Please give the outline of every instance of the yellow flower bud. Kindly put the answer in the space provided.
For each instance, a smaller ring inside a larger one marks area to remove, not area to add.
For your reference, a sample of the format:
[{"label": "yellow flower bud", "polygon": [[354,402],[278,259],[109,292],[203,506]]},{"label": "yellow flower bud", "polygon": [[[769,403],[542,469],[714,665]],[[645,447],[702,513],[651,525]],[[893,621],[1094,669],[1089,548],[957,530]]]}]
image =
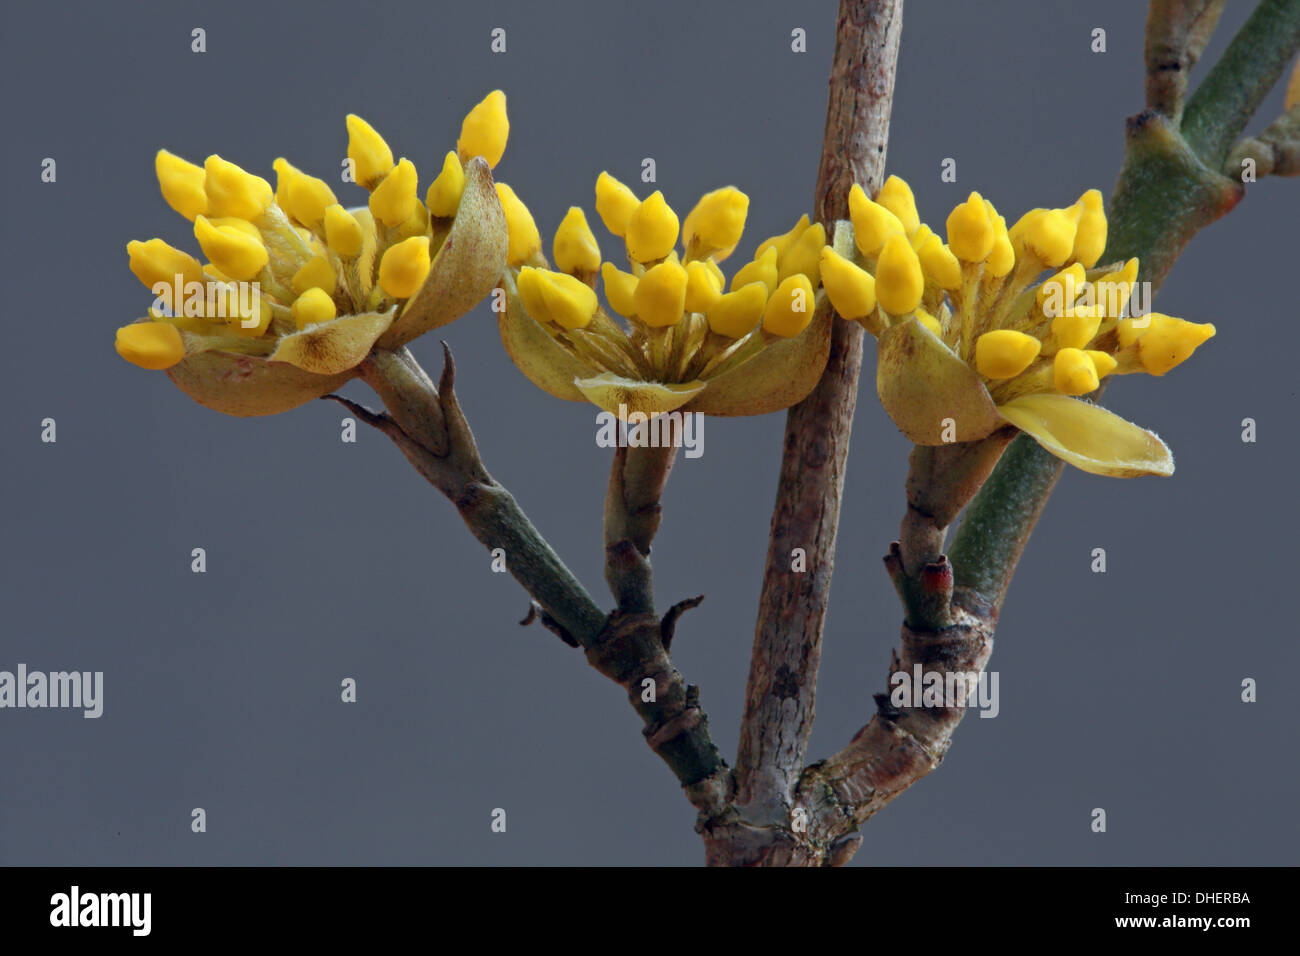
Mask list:
[{"label": "yellow flower bud", "polygon": [[1026,250],[1050,267],[1060,266],[1069,259],[1072,254],[1079,216],[1082,210],[1072,207],[1066,210],[1054,209],[1037,210],[1027,214],[1016,226],[1021,228],[1018,234]]},{"label": "yellow flower bud", "polygon": [[378,280],[381,287],[387,294],[397,299],[409,298],[419,289],[426,277],[430,267],[429,238],[424,236],[415,236],[390,246],[384,253],[380,263]]},{"label": "yellow flower bud", "polygon": [[541,238],[533,216],[525,205],[517,196],[511,187],[504,183],[496,182],[495,187],[504,212],[508,234],[508,245],[507,260],[509,265],[518,267],[541,249]]},{"label": "yellow flower bud", "polygon": [[762,320],[764,331],[785,338],[793,338],[802,332],[811,321],[815,305],[813,288],[806,274],[796,273],[783,280],[767,301]]},{"label": "yellow flower bud", "polygon": [[1107,352],[1095,350],[1084,350],[1092,361],[1099,378],[1104,378],[1115,370],[1118,364],[1117,360]]},{"label": "yellow flower bud", "polygon": [[1139,265],[1138,259],[1130,258],[1120,270],[1105,274],[1094,282],[1094,293],[1097,309],[1109,318],[1118,318],[1131,298],[1137,277]]},{"label": "yellow flower bud", "polygon": [[971,192],[967,200],[954,208],[946,223],[949,249],[959,259],[973,263],[984,262],[993,250],[996,233],[988,206],[978,192]]},{"label": "yellow flower bud", "polygon": [[327,246],[343,259],[353,258],[360,254],[364,241],[363,229],[357,219],[340,205],[336,204],[326,208],[324,215],[324,224]]},{"label": "yellow flower bud", "polygon": [[914,312],[915,319],[925,327],[935,336],[939,338],[943,338],[943,328],[939,320],[932,316],[924,310],[918,307]]},{"label": "yellow flower bud", "polygon": [[228,162],[215,154],[207,158],[204,165],[204,187],[208,208],[207,214],[216,217],[230,216],[250,220],[259,218],[275,197],[268,182],[260,177],[248,173],[235,164]]},{"label": "yellow flower bud", "polygon": [[455,152],[446,153],[442,169],[428,189],[426,195],[426,204],[431,215],[442,218],[450,218],[456,214],[463,191],[465,179],[462,165]]},{"label": "yellow flower bud", "polygon": [[293,180],[304,174],[283,157],[277,157],[272,164],[277,177],[274,198],[281,209],[287,211],[289,206],[289,190]]},{"label": "yellow flower bud", "polygon": [[835,310],[843,319],[862,319],[874,310],[876,304],[875,283],[874,277],[851,261],[840,255],[830,246],[824,246],[820,255],[820,280]]},{"label": "yellow flower bud", "polygon": [[948,290],[955,290],[961,288],[962,282],[961,266],[956,256],[942,242],[937,235],[931,234],[915,251],[925,275],[942,288]]},{"label": "yellow flower bud", "polygon": [[920,262],[906,238],[900,234],[895,234],[886,240],[880,252],[876,272],[876,295],[881,308],[890,315],[904,315],[913,311],[920,304],[924,288],[924,279]]},{"label": "yellow flower bud", "polygon": [[634,294],[638,281],[636,276],[622,271],[609,262],[604,262],[601,268],[602,281],[606,297],[612,309],[621,316],[629,317],[635,314]]},{"label": "yellow flower bud", "polygon": [[260,238],[256,238],[245,231],[229,225],[218,225],[201,214],[195,218],[195,235],[204,253],[220,271],[236,280],[252,280],[268,262],[268,253]]},{"label": "yellow flower bud", "polygon": [[409,160],[402,158],[373,190],[369,202],[369,207],[375,218],[390,227],[399,226],[414,213],[417,202],[417,170]]},{"label": "yellow flower bud", "polygon": [[678,217],[665,200],[661,191],[657,190],[637,206],[628,221],[625,238],[629,257],[640,262],[648,262],[662,258],[672,252],[677,242],[679,227]]},{"label": "yellow flower bud", "polygon": [[570,207],[555,234],[553,245],[554,260],[560,271],[571,274],[580,272],[591,273],[600,268],[601,260],[599,247],[581,207]]},{"label": "yellow flower bud", "polygon": [[1042,282],[1036,293],[1036,301],[1039,308],[1049,317],[1062,315],[1072,309],[1086,281],[1086,272],[1083,264],[1075,263]]},{"label": "yellow flower bud", "polygon": [[347,155],[352,162],[355,181],[369,189],[373,188],[387,175],[394,165],[393,154],[383,137],[362,118],[354,114],[347,114],[346,123],[349,136]]},{"label": "yellow flower bud", "polygon": [[1054,361],[1054,385],[1057,391],[1065,395],[1078,396],[1086,394],[1096,389],[1099,385],[1099,376],[1092,359],[1087,353],[1076,348],[1065,348],[1057,352]]},{"label": "yellow flower bud", "polygon": [[1216,334],[1215,325],[1208,323],[1193,323],[1177,318],[1151,313],[1152,325],[1138,340],[1139,357],[1144,369],[1152,375],[1161,376],[1190,357],[1197,347]]},{"label": "yellow flower bud", "polygon": [[202,265],[192,256],[171,246],[162,239],[156,238],[145,242],[132,241],[127,244],[130,270],[146,287],[152,289],[155,284],[162,282],[172,287],[179,277],[183,288],[184,283],[204,281]]},{"label": "yellow flower bud", "polygon": [[722,295],[723,279],[719,271],[708,267],[712,260],[697,261],[690,262],[686,265],[687,279],[685,302],[685,311],[705,314],[718,300]]},{"label": "yellow flower bud", "polygon": [[161,148],[155,156],[155,168],[162,195],[171,208],[190,221],[197,215],[206,214],[208,210],[208,202],[205,190],[205,173],[203,168]]},{"label": "yellow flower bud", "polygon": [[912,191],[906,182],[896,175],[891,175],[886,180],[876,196],[876,203],[883,206],[895,215],[909,235],[919,227],[920,223]]},{"label": "yellow flower bud", "polygon": [[759,244],[754,255],[756,259],[762,256],[769,247],[774,247],[777,252],[779,262],[789,248],[809,227],[810,221],[807,215],[803,214],[791,230],[784,234],[770,237]]},{"label": "yellow flower bud", "polygon": [[693,241],[700,247],[704,255],[721,250],[731,250],[739,241],[743,233],[747,215],[749,199],[747,195],[734,187],[729,186],[706,193],[688,215],[683,226],[683,238],[689,247]]},{"label": "yellow flower bud", "polygon": [[[230,284],[213,289],[208,297],[209,314],[218,316],[223,315],[229,331],[236,335],[249,338],[256,338],[265,333],[273,316],[270,304],[265,297],[257,296],[256,313],[234,284]],[[244,322],[254,319],[247,327]]]},{"label": "yellow flower bud", "polygon": [[623,238],[627,232],[629,221],[641,203],[632,190],[607,172],[602,171],[598,177],[595,188],[596,210],[610,233]]},{"label": "yellow flower bud", "polygon": [[462,162],[467,162],[474,156],[482,156],[490,167],[495,167],[503,156],[507,143],[509,128],[505,93],[499,89],[491,92],[468,113],[463,122],[457,145],[458,154]]},{"label": "yellow flower bud", "polygon": [[537,320],[554,323],[567,330],[586,328],[599,306],[595,292],[581,280],[566,274],[525,266],[519,273],[517,283],[520,297],[526,310]]},{"label": "yellow flower bud", "polygon": [[889,237],[893,235],[905,235],[906,232],[902,223],[896,215],[882,205],[869,199],[860,185],[854,184],[850,191],[849,198],[850,218],[854,228],[855,243],[864,256],[875,256]]},{"label": "yellow flower bud", "polygon": [[1015,330],[1001,329],[985,333],[976,340],[975,363],[978,372],[988,379],[1006,379],[1020,374],[1036,359],[1041,349],[1041,342],[1032,336]]},{"label": "yellow flower bud", "polygon": [[685,309],[685,298],[687,282],[687,272],[681,265],[670,260],[654,266],[641,276],[634,293],[635,314],[643,324],[653,327],[664,327],[677,324],[683,316]]},{"label": "yellow flower bud", "polygon": [[777,250],[774,246],[766,249],[763,254],[737,271],[732,280],[730,288],[734,292],[755,281],[762,282],[769,292],[774,291],[779,281]]},{"label": "yellow flower bud", "polygon": [[1091,341],[1098,331],[1102,318],[1099,312],[1093,308],[1079,309],[1072,307],[1065,314],[1054,317],[1051,323],[1052,334],[1059,346],[1067,348],[1081,349]]},{"label": "yellow flower bud", "polygon": [[332,320],[337,316],[336,306],[331,296],[321,288],[310,288],[295,299],[291,307],[291,314],[299,329],[315,324]]},{"label": "yellow flower bud", "polygon": [[820,284],[820,258],[822,249],[826,247],[825,227],[820,223],[816,223],[807,228],[787,250],[784,254],[778,256],[778,280],[783,281],[790,276],[800,273],[806,275],[814,286]]},{"label": "yellow flower bud", "polygon": [[328,260],[320,256],[315,256],[295,273],[291,280],[291,286],[295,293],[301,295],[311,288],[319,288],[332,296],[336,287],[337,277],[333,268]]},{"label": "yellow flower bud", "polygon": [[1073,258],[1079,261],[1086,268],[1090,268],[1100,259],[1106,244],[1108,227],[1102,197],[1097,189],[1089,189],[1080,198],[1079,203],[1082,207],[1082,213],[1079,220],[1074,241]]},{"label": "yellow flower bud", "polygon": [[184,344],[178,328],[166,322],[141,322],[117,329],[115,344],[116,351],[126,360],[140,367],[151,370],[162,370],[174,366],[184,358]]},{"label": "yellow flower bud", "polygon": [[1009,237],[1004,216],[994,213],[992,205],[986,202],[994,228],[994,243],[985,268],[986,274],[995,278],[1002,278],[1011,272],[1015,264],[1015,252]]},{"label": "yellow flower bud", "polygon": [[739,339],[750,333],[761,321],[769,295],[767,286],[762,281],[753,281],[721,297],[705,315],[712,332],[735,339]]}]

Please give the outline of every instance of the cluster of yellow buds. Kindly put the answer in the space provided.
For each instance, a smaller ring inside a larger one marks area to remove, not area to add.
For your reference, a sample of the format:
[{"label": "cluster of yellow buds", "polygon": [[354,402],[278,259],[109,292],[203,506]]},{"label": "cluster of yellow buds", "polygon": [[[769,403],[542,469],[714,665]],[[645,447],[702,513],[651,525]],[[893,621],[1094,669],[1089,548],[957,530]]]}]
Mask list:
[{"label": "cluster of yellow buds", "polygon": [[[510,265],[506,277],[507,307],[500,317],[501,335],[510,357],[536,385],[561,398],[590,402],[623,418],[633,413],[651,416],[678,409],[721,415],[760,415],[798,402],[815,384],[828,358],[830,309],[819,309],[821,256],[828,243],[824,228],[803,216],[790,232],[761,242],[753,258],[727,279],[719,264],[740,244],[750,199],[731,185],[705,194],[682,222],[659,190],[644,199],[604,171],[595,185],[595,209],[605,226],[626,247],[627,269],[605,260],[581,207],[570,207],[552,241],[555,270],[547,267],[534,219],[514,195],[502,198],[510,234]],[[596,295],[602,288],[608,312]]]},{"label": "cluster of yellow buds", "polygon": [[912,192],[904,181],[891,175],[873,201],[855,184],[848,198],[855,246],[848,257],[833,249],[822,250],[821,277],[829,299],[842,317],[860,322],[879,339],[877,389],[885,408],[909,440],[928,445],[979,440],[1009,423],[1032,435],[1044,448],[1084,470],[1111,475],[1170,474],[1173,458],[1160,438],[1081,398],[1096,390],[1107,375],[1137,372],[1164,375],[1215,333],[1214,327],[1154,313],[1129,315],[1130,300],[1137,301],[1138,260],[1095,268],[1106,246],[1107,224],[1100,192],[1090,189],[1067,209],[1032,209],[1009,228],[990,202],[974,192],[947,217],[947,243],[919,220]]},{"label": "cluster of yellow buds", "polygon": [[396,159],[384,138],[359,116],[348,115],[348,171],[370,193],[368,205],[345,209],[327,182],[301,171],[284,158],[275,159],[276,186],[215,154],[198,166],[162,149],[156,156],[156,172],[164,200],[190,222],[205,261],[157,239],[127,244],[131,271],[159,297],[147,317],[118,330],[116,348],[125,359],[148,369],[165,369],[175,383],[202,404],[235,415],[269,414],[289,409],[333,390],[350,378],[374,346],[395,348],[466,313],[496,285],[505,266],[508,236],[490,169],[502,158],[508,134],[505,94],[498,90],[490,94],[465,117],[459,140],[420,202],[416,166],[407,158]]}]

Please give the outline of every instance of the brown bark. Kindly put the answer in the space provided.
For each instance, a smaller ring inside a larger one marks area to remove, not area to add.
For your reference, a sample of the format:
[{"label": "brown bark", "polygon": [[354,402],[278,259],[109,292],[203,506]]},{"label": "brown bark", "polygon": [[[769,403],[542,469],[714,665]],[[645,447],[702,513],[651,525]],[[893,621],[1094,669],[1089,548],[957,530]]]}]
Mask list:
[{"label": "brown bark", "polygon": [[[862,359],[862,329],[855,323],[835,322],[828,366],[814,392],[788,412],[783,456],[746,697],[738,764],[738,802],[745,817],[758,824],[784,824],[811,730],[823,624],[828,599],[847,452]],[[874,194],[882,179],[902,13],[902,0],[841,0],[831,77],[826,129],[815,200],[816,218],[832,229],[836,219],[847,218],[847,194],[855,181]],[[792,552],[797,547],[805,550],[807,572],[792,572]]]}]

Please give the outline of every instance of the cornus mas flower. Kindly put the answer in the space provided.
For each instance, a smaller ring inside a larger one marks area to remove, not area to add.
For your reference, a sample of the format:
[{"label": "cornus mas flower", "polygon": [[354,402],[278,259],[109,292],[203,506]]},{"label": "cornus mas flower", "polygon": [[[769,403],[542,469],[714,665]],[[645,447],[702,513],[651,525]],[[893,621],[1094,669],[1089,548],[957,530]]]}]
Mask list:
[{"label": "cornus mas flower", "polygon": [[1128,311],[1138,272],[1138,260],[1095,268],[1106,244],[1107,224],[1099,191],[1090,190],[1069,208],[1031,210],[1009,228],[990,202],[973,192],[946,219],[947,244],[918,218],[911,191],[903,180],[890,176],[874,201],[856,184],[848,197],[855,245],[848,257],[836,250],[822,250],[821,277],[831,302],[843,318],[859,321],[878,338],[877,389],[886,411],[909,439],[923,445],[976,441],[1009,423],[1031,435],[1049,452],[1084,470],[1107,475],[1171,474],[1174,464],[1168,447],[1155,435],[1084,399],[1109,375],[1141,372],[1163,376],[1215,333],[1214,327],[1154,313],[1130,316]]},{"label": "cornus mas flower", "polygon": [[[590,402],[622,418],[634,412],[651,416],[678,409],[721,415],[757,415],[792,405],[809,393],[825,366],[829,347],[830,311],[820,308],[820,255],[827,242],[824,228],[803,216],[790,232],[761,242],[753,258],[728,279],[719,265],[739,244],[747,216],[749,197],[730,186],[706,194],[682,222],[658,190],[642,200],[606,172],[597,179],[595,208],[606,228],[626,246],[626,268],[604,260],[582,209],[570,207],[552,242],[556,270],[548,269],[532,217],[514,195],[502,196],[510,233],[510,265],[504,279],[507,306],[498,319],[503,342],[514,363],[538,386],[559,398]],[[599,302],[596,285],[601,287],[609,310]]]},{"label": "cornus mas flower", "polygon": [[508,235],[490,170],[502,157],[509,129],[504,93],[493,91],[466,116],[456,151],[449,152],[420,202],[416,167],[406,158],[395,160],[387,142],[359,116],[347,116],[349,169],[370,194],[368,205],[345,209],[329,184],[300,170],[283,158],[274,160],[277,187],[214,154],[199,166],[163,150],[156,155],[156,170],[164,200],[192,223],[203,261],[158,239],[127,244],[131,271],[159,297],[148,317],[118,330],[116,348],[124,358],[147,369],[164,369],[180,388],[201,404],[235,416],[279,413],[326,394],[350,379],[375,345],[393,349],[464,314],[495,286],[505,266]]}]

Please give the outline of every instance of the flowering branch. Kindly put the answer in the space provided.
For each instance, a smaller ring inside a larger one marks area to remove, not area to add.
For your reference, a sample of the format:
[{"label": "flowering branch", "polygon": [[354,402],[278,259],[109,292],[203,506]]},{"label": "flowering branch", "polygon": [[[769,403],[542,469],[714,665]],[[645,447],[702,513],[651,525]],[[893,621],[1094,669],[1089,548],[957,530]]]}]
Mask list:
[{"label": "flowering branch", "polygon": [[[1263,0],[1183,109],[1180,102],[1153,96],[1149,108],[1128,121],[1126,157],[1110,202],[1110,232],[1104,261],[1114,261],[1133,256],[1140,258],[1139,278],[1158,289],[1191,236],[1229,212],[1245,193],[1242,183],[1219,172],[1224,153],[1280,76],[1286,62],[1300,50],[1300,4],[1294,0]],[[967,588],[995,610],[1000,605],[1028,538],[1061,472],[1062,463],[1023,435],[1013,441],[987,483],[971,503],[949,551],[959,588]],[[1171,35],[1165,17],[1178,16],[1181,9],[1203,5],[1154,2],[1147,25],[1148,33]],[[1203,47],[1209,36],[1194,32],[1186,40]]]}]

